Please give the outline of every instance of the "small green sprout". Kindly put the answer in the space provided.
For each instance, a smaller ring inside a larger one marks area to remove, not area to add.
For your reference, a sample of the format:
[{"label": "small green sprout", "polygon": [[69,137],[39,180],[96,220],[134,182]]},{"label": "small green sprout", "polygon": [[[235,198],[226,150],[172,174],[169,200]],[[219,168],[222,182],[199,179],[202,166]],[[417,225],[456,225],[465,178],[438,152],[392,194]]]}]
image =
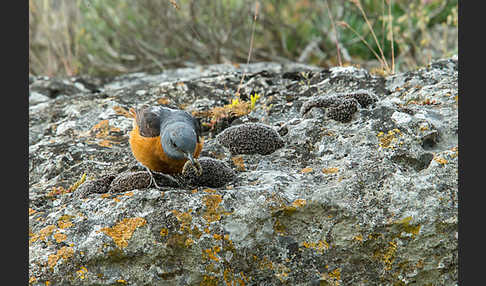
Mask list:
[{"label": "small green sprout", "polygon": [[253,110],[255,106],[256,102],[260,97],[261,96],[257,93],[254,93],[256,94],[250,96],[250,110]]}]

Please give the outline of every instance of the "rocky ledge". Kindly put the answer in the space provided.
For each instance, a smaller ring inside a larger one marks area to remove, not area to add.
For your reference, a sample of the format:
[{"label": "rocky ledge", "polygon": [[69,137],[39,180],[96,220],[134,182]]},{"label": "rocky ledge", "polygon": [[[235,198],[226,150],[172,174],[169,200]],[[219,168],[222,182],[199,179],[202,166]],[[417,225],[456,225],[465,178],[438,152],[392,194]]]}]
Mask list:
[{"label": "rocky ledge", "polygon": [[[458,285],[458,66],[456,57],[437,61],[419,70],[383,77],[352,66],[323,69],[308,66],[268,63],[234,66],[224,65],[172,70],[157,75],[131,74],[109,79],[83,77],[62,79],[30,76],[29,114],[29,285]],[[149,178],[130,153],[128,137],[132,122],[127,110],[142,104],[165,104],[187,110],[201,120],[205,141],[201,160],[208,170],[198,179],[191,178],[192,186],[165,186],[162,190],[148,187]],[[233,139],[235,134],[258,134]],[[244,124],[260,128],[244,131]],[[268,134],[275,142],[263,140]],[[127,178],[140,178],[135,183]]]}]

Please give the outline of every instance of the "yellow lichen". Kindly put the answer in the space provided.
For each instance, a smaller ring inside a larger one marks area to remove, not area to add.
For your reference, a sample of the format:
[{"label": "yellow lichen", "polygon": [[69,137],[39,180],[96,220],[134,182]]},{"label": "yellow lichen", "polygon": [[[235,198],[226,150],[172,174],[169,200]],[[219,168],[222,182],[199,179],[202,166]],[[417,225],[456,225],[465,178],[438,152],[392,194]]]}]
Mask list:
[{"label": "yellow lichen", "polygon": [[84,136],[90,136],[90,138],[94,137],[97,139],[103,139],[99,141],[87,141],[87,143],[97,144],[103,147],[110,147],[114,144],[120,144],[118,136],[114,135],[110,135],[114,132],[120,132],[120,128],[114,127],[109,125],[109,120],[103,120],[98,123],[94,125],[88,133],[81,135]]},{"label": "yellow lichen", "polygon": [[429,126],[425,124],[421,124],[420,127],[420,131],[425,131],[429,129]]},{"label": "yellow lichen", "polygon": [[58,250],[56,254],[52,254],[48,256],[48,266],[51,268],[53,268],[57,263],[60,258],[62,258],[65,260],[73,256],[74,252],[73,248],[71,247],[62,246],[61,249]]},{"label": "yellow lichen", "polygon": [[166,228],[162,228],[160,232],[160,235],[163,236],[163,237],[168,235],[168,229]]},{"label": "yellow lichen", "polygon": [[292,204],[293,207],[297,207],[296,208],[305,206],[307,202],[306,201],[305,199],[296,199]]},{"label": "yellow lichen", "polygon": [[440,157],[435,157],[434,160],[435,161],[440,164],[443,165],[447,164],[449,162],[445,159]]},{"label": "yellow lichen", "polygon": [[203,258],[212,260],[217,261],[221,260],[220,259],[217,255],[217,254],[220,250],[219,246],[218,248],[214,247],[212,248],[204,249],[203,252]]},{"label": "yellow lichen", "polygon": [[274,275],[282,282],[283,282],[287,281],[290,269],[286,267],[283,265],[279,264],[278,266],[278,270],[280,270]]},{"label": "yellow lichen", "polygon": [[307,167],[303,169],[302,168],[301,173],[306,174],[304,173],[309,173],[313,171],[313,169],[309,167]]},{"label": "yellow lichen", "polygon": [[305,199],[297,199],[289,205],[283,205],[283,203],[279,203],[279,206],[272,208],[273,210],[273,215],[278,214],[282,212],[286,215],[290,215],[297,211],[298,208],[305,206],[307,202],[306,201]]},{"label": "yellow lichen", "polygon": [[329,273],[329,277],[333,279],[337,282],[335,285],[339,285],[339,282],[338,282],[341,278],[340,274],[341,276],[340,268],[338,268],[334,270]]},{"label": "yellow lichen", "polygon": [[184,244],[186,248],[187,247],[190,247],[194,242],[195,241],[190,238],[187,238]]},{"label": "yellow lichen", "polygon": [[[336,269],[330,272],[324,273],[321,274],[321,278],[324,283],[320,284],[323,285],[336,286],[340,285],[341,275],[341,270],[340,268],[336,268]],[[328,269],[329,267],[330,266],[326,265],[325,268]]]},{"label": "yellow lichen", "polygon": [[83,280],[85,279],[85,275],[86,275],[88,271],[86,267],[82,266],[81,266],[79,270],[77,271],[76,272],[78,276],[79,279]]},{"label": "yellow lichen", "polygon": [[228,268],[226,268],[223,273],[223,277],[224,281],[227,286],[231,286],[236,285],[232,283],[235,281],[234,276],[234,274],[232,270]]},{"label": "yellow lichen", "polygon": [[217,192],[217,191],[213,189],[208,188],[203,190],[203,191],[207,193],[213,194]]},{"label": "yellow lichen", "polygon": [[206,206],[206,210],[204,214],[201,216],[208,222],[220,221],[222,212],[220,209],[222,208],[218,205],[221,203],[222,199],[221,195],[208,195],[204,197],[203,196],[203,201]]},{"label": "yellow lichen", "polygon": [[214,263],[210,263],[206,265],[205,270],[206,273],[218,273],[219,275],[220,271],[219,267],[217,267]]},{"label": "yellow lichen", "polygon": [[327,174],[331,174],[336,173],[340,170],[338,168],[334,167],[330,168],[322,168],[322,173]]},{"label": "yellow lichen", "polygon": [[114,226],[110,228],[111,227],[102,228],[100,231],[111,237],[117,246],[117,247],[121,249],[128,246],[128,241],[131,237],[133,233],[137,228],[142,226],[146,224],[146,219],[139,217],[134,218],[126,218],[121,221]]},{"label": "yellow lichen", "polygon": [[69,193],[69,189],[67,189],[62,186],[54,186],[50,189],[52,190],[48,192],[46,196],[49,197],[56,197],[56,196]]},{"label": "yellow lichen", "polygon": [[69,220],[74,217],[73,216],[67,215],[62,215],[58,220],[58,227],[62,229],[65,229],[70,227],[73,226],[73,223]]},{"label": "yellow lichen", "polygon": [[378,136],[380,142],[379,145],[382,148],[387,148],[394,149],[396,144],[398,140],[396,136],[397,135],[401,136],[402,135],[400,130],[395,128],[396,129],[390,130],[389,130],[386,135],[384,132],[380,132],[377,134],[377,138]]},{"label": "yellow lichen", "polygon": [[116,198],[118,199],[118,203],[122,197],[127,196],[129,197],[134,195],[133,192],[128,192],[117,196]]},{"label": "yellow lichen", "polygon": [[192,230],[191,233],[194,238],[199,239],[201,237],[202,233],[196,225],[195,225]]},{"label": "yellow lichen", "polygon": [[382,259],[385,265],[385,270],[391,270],[393,262],[395,258],[395,254],[397,249],[397,243],[393,241],[389,241],[389,246],[387,247],[382,255]]},{"label": "yellow lichen", "polygon": [[56,227],[53,225],[48,225],[40,230],[38,233],[33,233],[29,241],[29,244],[37,241],[38,240],[46,241],[46,238],[52,234]]},{"label": "yellow lichen", "polygon": [[176,217],[181,224],[180,229],[182,231],[189,229],[192,222],[192,217],[190,213],[192,211],[191,209],[186,212],[180,212],[176,210],[173,210],[172,212]]},{"label": "yellow lichen", "polygon": [[412,238],[414,238],[419,234],[421,227],[421,225],[420,224],[416,225],[411,225],[410,222],[412,221],[412,217],[411,216],[407,216],[409,217],[406,217],[401,220],[396,221],[392,224],[394,224],[398,226],[400,230],[400,234],[403,232],[408,233],[412,235]]},{"label": "yellow lichen", "polygon": [[29,208],[29,216],[37,212],[38,211],[33,210],[35,209]]},{"label": "yellow lichen", "polygon": [[245,171],[246,169],[244,162],[244,160],[242,156],[240,155],[236,156],[231,157],[232,160],[238,171]]},{"label": "yellow lichen", "polygon": [[272,270],[274,269],[274,265],[272,261],[269,260],[267,256],[264,256],[262,260],[258,262],[260,270],[264,270],[267,269]]},{"label": "yellow lichen", "polygon": [[158,99],[157,102],[158,104],[167,105],[170,103],[170,99],[166,97],[162,97]]},{"label": "yellow lichen", "polygon": [[128,118],[133,118],[132,114],[121,106],[114,106],[113,109],[116,113],[116,114],[124,116]]},{"label": "yellow lichen", "polygon": [[216,277],[207,275],[205,275],[204,274],[203,279],[200,284],[200,286],[214,286],[218,285],[218,281]]},{"label": "yellow lichen", "polygon": [[57,243],[63,242],[65,239],[66,241],[67,235],[64,234],[59,232],[57,232],[53,235]]},{"label": "yellow lichen", "polygon": [[322,254],[325,250],[329,249],[329,244],[324,240],[319,240],[316,242],[309,242],[303,241],[301,244],[303,247],[313,249],[317,251]]}]

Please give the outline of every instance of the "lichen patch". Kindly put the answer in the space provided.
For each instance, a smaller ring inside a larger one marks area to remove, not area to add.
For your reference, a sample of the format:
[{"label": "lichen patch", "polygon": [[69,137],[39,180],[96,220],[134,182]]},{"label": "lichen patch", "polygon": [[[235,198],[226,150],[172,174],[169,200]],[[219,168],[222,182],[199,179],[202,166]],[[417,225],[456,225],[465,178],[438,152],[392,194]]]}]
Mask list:
[{"label": "lichen patch", "polygon": [[38,233],[34,233],[30,239],[29,242],[30,243],[36,242],[38,240],[46,241],[47,237],[51,235],[55,229],[56,227],[53,225],[49,225],[39,230],[39,232]]},{"label": "lichen patch", "polygon": [[103,228],[99,231],[101,231],[112,238],[118,248],[122,249],[128,246],[128,240],[132,237],[133,233],[137,228],[142,226],[146,224],[146,219],[139,217],[135,218],[125,218],[114,226],[110,228],[110,227]]},{"label": "lichen patch", "polygon": [[219,205],[221,203],[222,199],[221,195],[208,195],[204,197],[203,196],[203,201],[206,206],[206,210],[204,214],[203,213],[203,217],[207,222],[211,223],[209,222],[219,221],[221,218],[222,211]]},{"label": "lichen patch", "polygon": [[48,266],[51,268],[53,268],[57,263],[60,258],[62,258],[65,260],[66,260],[74,255],[74,249],[71,247],[64,246],[59,249],[56,254],[52,254],[48,256]]}]

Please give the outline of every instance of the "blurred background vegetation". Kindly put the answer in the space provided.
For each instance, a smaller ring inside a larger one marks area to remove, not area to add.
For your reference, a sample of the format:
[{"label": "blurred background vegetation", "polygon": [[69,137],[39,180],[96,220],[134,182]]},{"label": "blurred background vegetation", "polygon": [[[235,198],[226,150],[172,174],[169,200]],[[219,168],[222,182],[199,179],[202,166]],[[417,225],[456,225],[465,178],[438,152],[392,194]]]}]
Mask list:
[{"label": "blurred background vegetation", "polygon": [[159,72],[165,69],[203,64],[226,63],[246,63],[253,33],[253,48],[250,62],[265,61],[287,62],[292,61],[326,67],[340,65],[358,65],[379,73],[389,72],[378,59],[383,57],[391,67],[393,57],[395,72],[410,70],[422,67],[434,59],[447,57],[458,53],[458,0],[260,0],[138,0],[29,0],[29,72],[34,75],[63,76],[83,75],[108,76],[131,72]]}]

